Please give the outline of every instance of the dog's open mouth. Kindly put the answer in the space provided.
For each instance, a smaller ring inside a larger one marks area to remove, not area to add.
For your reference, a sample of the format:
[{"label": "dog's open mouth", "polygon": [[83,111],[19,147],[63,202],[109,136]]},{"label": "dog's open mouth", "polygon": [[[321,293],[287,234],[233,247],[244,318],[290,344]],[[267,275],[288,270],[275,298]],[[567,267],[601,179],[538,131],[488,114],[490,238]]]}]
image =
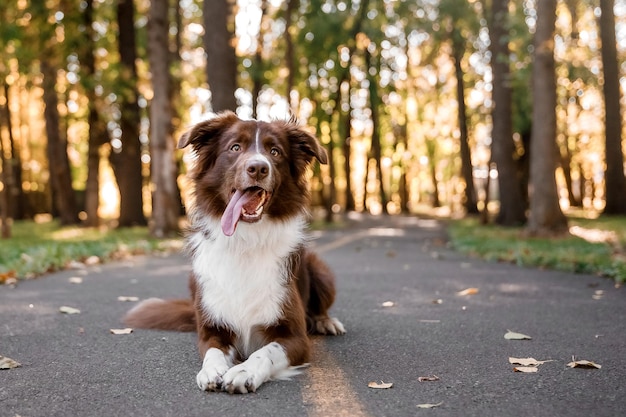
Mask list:
[{"label": "dog's open mouth", "polygon": [[230,200],[222,216],[221,222],[223,233],[229,237],[233,234],[239,221],[252,223],[261,219],[264,207],[269,198],[269,193],[265,190],[259,187],[251,187],[244,190],[234,190]]}]

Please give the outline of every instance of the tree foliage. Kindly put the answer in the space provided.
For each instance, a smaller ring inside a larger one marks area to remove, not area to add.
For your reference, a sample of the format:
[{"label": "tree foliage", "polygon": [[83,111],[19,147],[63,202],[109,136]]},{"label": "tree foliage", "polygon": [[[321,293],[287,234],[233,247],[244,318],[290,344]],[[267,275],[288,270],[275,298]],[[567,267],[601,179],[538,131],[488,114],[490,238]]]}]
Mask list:
[{"label": "tree foliage", "polygon": [[[565,210],[574,205],[593,212],[619,213],[624,188],[623,130],[619,79],[626,73],[626,1],[601,1],[599,8],[587,0],[557,0],[552,36],[554,64],[555,94],[555,128],[552,140],[540,138],[539,119],[549,112],[537,109],[536,46],[532,43],[544,12],[537,0],[514,2],[505,0],[243,0],[151,2],[147,0],[122,0],[113,3],[96,0],[18,0],[0,4],[0,76],[0,123],[3,225],[15,218],[48,212],[76,222],[79,215],[86,225],[98,226],[100,217],[114,218],[121,227],[144,223],[166,205],[170,225],[181,209],[176,178],[184,164],[173,146],[182,129],[215,111],[234,108],[241,116],[265,119],[294,115],[311,127],[330,152],[330,166],[315,167],[311,181],[315,205],[325,208],[326,218],[352,210],[394,214],[436,208],[441,211],[471,213],[478,209],[501,224],[520,224],[540,213],[527,187],[534,156],[538,143],[554,142],[555,164],[533,174],[537,185],[555,181],[554,204]],[[166,7],[168,18],[161,30],[161,47],[149,46],[152,14],[156,6]],[[163,189],[168,189],[170,204],[156,203]],[[158,172],[170,172],[158,180]]]}]

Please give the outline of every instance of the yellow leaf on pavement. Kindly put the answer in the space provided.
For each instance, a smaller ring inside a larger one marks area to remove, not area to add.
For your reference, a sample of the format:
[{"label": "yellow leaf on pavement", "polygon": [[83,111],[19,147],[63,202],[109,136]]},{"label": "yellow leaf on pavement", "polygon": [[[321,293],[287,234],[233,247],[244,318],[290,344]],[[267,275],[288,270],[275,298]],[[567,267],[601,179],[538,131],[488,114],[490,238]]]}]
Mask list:
[{"label": "yellow leaf on pavement", "polygon": [[10,358],[6,357],[0,355],[0,369],[9,369],[16,368],[21,366],[21,364],[14,360]]},{"label": "yellow leaf on pavement", "polygon": [[510,340],[529,340],[533,338],[529,336],[524,334],[511,331],[512,330],[507,330],[507,332],[504,336],[505,339]]},{"label": "yellow leaf on pavement", "polygon": [[537,366],[547,362],[549,362],[549,360],[540,361],[535,359],[536,358],[519,358],[509,357],[509,362],[510,364],[526,366]]},{"label": "yellow leaf on pavement", "polygon": [[125,328],[123,329],[110,329],[110,333],[116,335],[124,335],[129,334],[133,332],[133,329],[131,328]]},{"label": "yellow leaf on pavement", "polygon": [[520,367],[515,367],[514,370],[515,372],[528,373],[536,373],[538,370],[538,368],[533,366],[518,366]]},{"label": "yellow leaf on pavement", "polygon": [[418,408],[427,409],[434,408],[439,406],[443,404],[443,402],[438,402],[440,403],[433,404],[429,403],[419,404],[417,406]]},{"label": "yellow leaf on pavement", "polygon": [[597,364],[592,361],[584,360],[577,360],[571,362],[566,365],[572,368],[580,367],[578,368],[600,369],[601,365]]},{"label": "yellow leaf on pavement", "polygon": [[76,308],[68,306],[62,306],[59,308],[59,312],[66,314],[79,314],[80,312],[80,310]]},{"label": "yellow leaf on pavement", "polygon": [[470,295],[474,295],[479,293],[479,289],[477,288],[468,288],[466,289],[461,291],[457,293],[457,295],[462,296]]},{"label": "yellow leaf on pavement", "polygon": [[388,389],[392,387],[393,385],[393,383],[384,383],[382,380],[380,383],[376,382],[369,382],[368,385],[369,388],[380,389]]},{"label": "yellow leaf on pavement", "polygon": [[437,381],[440,379],[438,376],[434,375],[430,376],[426,376],[418,377],[418,382]]}]

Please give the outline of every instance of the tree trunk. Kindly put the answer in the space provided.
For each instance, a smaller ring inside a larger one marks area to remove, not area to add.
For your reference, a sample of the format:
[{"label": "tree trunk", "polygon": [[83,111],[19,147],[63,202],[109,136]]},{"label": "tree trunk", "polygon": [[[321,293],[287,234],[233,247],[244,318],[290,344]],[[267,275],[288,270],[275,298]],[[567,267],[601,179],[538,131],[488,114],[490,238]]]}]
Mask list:
[{"label": "tree trunk", "polygon": [[376,76],[371,73],[375,70],[375,74],[379,73],[377,66],[373,66],[371,53],[365,48],[365,54],[366,70],[368,75],[369,85],[369,95],[371,112],[372,128],[372,134],[371,143],[372,155],[376,163],[376,170],[379,181],[379,196],[383,214],[388,214],[387,203],[388,203],[384,185],[384,179],[382,169],[382,149],[380,135],[380,129],[379,106],[380,100],[378,92],[378,81]]},{"label": "tree trunk", "polygon": [[286,26],[284,35],[286,47],[285,56],[285,60],[288,71],[286,82],[286,97],[291,106],[293,112],[296,104],[292,103],[291,92],[293,90],[295,82],[296,65],[293,40],[291,30],[294,20],[294,13],[298,10],[299,0],[286,0]]},{"label": "tree trunk", "polygon": [[478,214],[477,200],[473,177],[473,169],[469,144],[469,140],[464,92],[463,70],[461,65],[461,61],[464,54],[464,50],[463,45],[460,39],[461,35],[457,30],[453,30],[452,34],[453,42],[453,57],[457,84],[456,88],[458,107],[458,118],[460,137],[461,173],[465,183],[464,198],[464,206],[467,214]]},{"label": "tree trunk", "polygon": [[80,60],[83,64],[84,77],[82,77],[88,106],[88,141],[87,164],[87,176],[85,188],[85,206],[86,218],[84,222],[84,226],[97,227],[100,221],[98,213],[100,184],[99,180],[100,170],[100,149],[107,139],[106,129],[100,119],[97,108],[97,97],[94,86],[95,64],[94,53],[95,49],[93,27],[93,0],[86,0],[83,15],[83,23],[85,27],[85,43]]},{"label": "tree trunk", "polygon": [[599,20],[604,80],[603,89],[605,100],[605,147],[606,159],[605,180],[606,194],[605,192],[606,203],[603,214],[626,214],[626,178],[624,174],[624,155],[622,145],[622,116],[620,106],[620,94],[619,73],[616,46],[614,7],[614,0],[600,0],[601,15]]},{"label": "tree trunk", "polygon": [[428,161],[428,166],[433,188],[433,192],[431,200],[432,207],[436,208],[441,207],[441,202],[438,191],[438,184],[436,168],[436,139],[431,139],[426,142]]},{"label": "tree trunk", "polygon": [[213,112],[218,112],[226,110],[237,111],[237,102],[234,95],[237,87],[237,60],[232,41],[233,31],[230,27],[234,26],[231,2],[227,0],[205,0],[203,4],[203,16],[205,32],[204,45],[207,58],[207,77],[212,96],[211,100]]},{"label": "tree trunk", "polygon": [[[0,238],[7,239],[11,237],[12,218],[10,214],[10,200],[9,196],[11,191],[11,185],[13,182],[12,171],[9,167],[9,163],[5,155],[4,142],[0,134],[0,166],[1,172],[0,181],[2,184],[2,188],[0,191]],[[4,111],[0,115],[0,133],[3,129],[3,119]]]},{"label": "tree trunk", "polygon": [[118,45],[119,45],[121,69],[120,74],[120,82],[124,91],[120,98],[121,116],[120,123],[122,148],[111,152],[110,160],[116,177],[120,193],[120,213],[117,227],[124,227],[147,224],[143,211],[141,145],[139,138],[140,113],[137,101],[138,94],[137,87],[137,71],[135,63],[137,58],[136,49],[133,0],[120,0],[117,9],[117,13],[119,32]]},{"label": "tree trunk", "polygon": [[[355,210],[355,201],[352,189],[352,180],[351,176],[352,172],[351,165],[351,121],[352,123],[351,114],[349,110],[346,112],[342,112],[341,117],[343,121],[343,136],[342,149],[344,157],[344,174],[346,179],[345,194],[345,211],[347,212]],[[350,101],[350,87],[348,81],[347,96],[346,100]]]},{"label": "tree trunk", "polygon": [[528,230],[531,235],[547,235],[563,233],[567,231],[567,220],[560,208],[555,176],[558,152],[556,144],[556,82],[554,56],[554,34],[556,11],[556,0],[543,0],[537,3],[537,24],[534,39],[534,58],[532,74],[533,86],[533,115],[530,168],[530,211],[528,223]]},{"label": "tree trunk", "polygon": [[48,166],[53,203],[55,210],[58,214],[62,225],[69,225],[79,223],[78,211],[75,194],[72,185],[72,180],[67,148],[67,141],[61,137],[58,107],[58,97],[55,89],[57,73],[50,63],[52,59],[48,56],[42,56],[40,64],[43,77],[42,85],[43,91],[45,127],[47,136],[47,150]]},{"label": "tree trunk", "polygon": [[263,58],[263,40],[265,32],[264,21],[266,17],[267,7],[267,0],[261,0],[261,15],[258,35],[257,36],[257,47],[255,52],[254,63],[251,73],[253,81],[252,98],[252,108],[253,118],[257,118],[259,98],[261,94],[264,79]]},{"label": "tree trunk", "polygon": [[394,126],[394,135],[396,139],[396,152],[398,152],[398,147],[402,148],[403,155],[400,156],[399,160],[400,176],[398,180],[398,192],[400,203],[400,209],[401,213],[406,214],[410,213],[409,206],[409,193],[407,181],[407,161],[405,161],[404,154],[407,154],[408,146],[407,122],[405,118],[403,124]]},{"label": "tree trunk", "polygon": [[154,94],[150,108],[150,123],[151,177],[153,186],[152,221],[150,225],[151,234],[156,237],[163,237],[178,231],[178,215],[179,211],[176,181],[176,165],[174,159],[174,142],[171,134],[172,130],[171,125],[172,113],[170,100],[169,47],[169,38],[168,0],[152,0],[149,12],[148,39],[150,68],[152,75],[152,83]]},{"label": "tree trunk", "polygon": [[7,134],[9,141],[11,159],[9,164],[11,182],[8,184],[9,192],[9,204],[8,208],[10,217],[15,220],[20,219],[26,219],[31,211],[26,196],[22,187],[22,170],[21,147],[15,139],[13,135],[13,127],[11,119],[10,104],[11,101],[9,84],[5,82],[4,85],[5,107],[4,105]]},{"label": "tree trunk", "polygon": [[500,205],[500,210],[496,218],[496,223],[508,226],[519,225],[525,223],[526,218],[520,183],[517,177],[514,156],[515,149],[512,137],[512,93],[510,83],[509,50],[508,41],[509,36],[508,27],[508,6],[509,0],[493,0],[493,14],[490,20],[491,63],[493,74],[493,100],[492,121],[493,125],[492,136],[492,159],[497,166],[498,174],[498,185]]}]

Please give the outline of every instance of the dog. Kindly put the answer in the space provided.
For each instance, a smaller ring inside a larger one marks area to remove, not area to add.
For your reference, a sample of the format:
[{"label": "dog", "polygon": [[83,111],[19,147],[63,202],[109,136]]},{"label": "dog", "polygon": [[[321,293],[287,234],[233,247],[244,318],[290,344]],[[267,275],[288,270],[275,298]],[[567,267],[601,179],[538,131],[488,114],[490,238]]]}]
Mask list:
[{"label": "dog", "polygon": [[335,297],[335,278],[329,267],[307,247],[308,193],[307,168],[316,159],[323,164],[327,163],[327,154],[316,138],[291,120],[266,122],[240,119],[230,111],[197,124],[181,136],[177,148],[192,147],[195,163],[188,173],[194,187],[186,244],[192,263],[192,272],[189,281],[191,300],[146,299],[130,310],[123,320],[129,327],[197,332],[202,367],[195,379],[201,390],[235,393],[255,392],[262,384],[271,379],[287,379],[299,373],[310,359],[309,334],[339,335],[346,333],[343,324],[328,314]]}]

